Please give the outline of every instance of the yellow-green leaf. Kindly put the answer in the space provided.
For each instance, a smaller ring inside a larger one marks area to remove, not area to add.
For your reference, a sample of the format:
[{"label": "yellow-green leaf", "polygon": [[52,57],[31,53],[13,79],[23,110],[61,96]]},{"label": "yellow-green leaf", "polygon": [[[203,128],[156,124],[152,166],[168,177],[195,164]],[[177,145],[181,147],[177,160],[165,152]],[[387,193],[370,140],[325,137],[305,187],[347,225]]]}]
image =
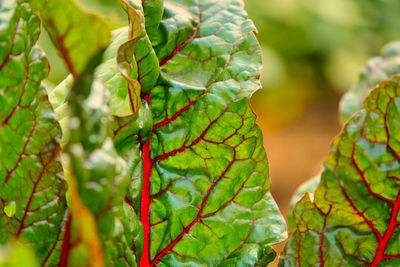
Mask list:
[{"label": "yellow-green leaf", "polygon": [[105,20],[94,14],[86,12],[71,0],[30,0],[31,7],[38,12],[43,23],[60,55],[64,60],[70,72],[75,76],[82,72],[90,60],[98,50],[108,45],[110,37],[110,28],[108,24]]}]

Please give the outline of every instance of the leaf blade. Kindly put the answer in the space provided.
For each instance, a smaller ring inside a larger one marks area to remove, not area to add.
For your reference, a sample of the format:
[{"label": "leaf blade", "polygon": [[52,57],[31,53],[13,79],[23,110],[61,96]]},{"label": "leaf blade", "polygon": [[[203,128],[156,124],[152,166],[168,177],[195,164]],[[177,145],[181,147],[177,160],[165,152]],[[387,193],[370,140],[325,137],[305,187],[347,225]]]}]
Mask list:
[{"label": "leaf blade", "polygon": [[[263,248],[285,238],[284,222],[272,200],[268,201],[270,209],[266,214],[277,219],[272,223],[274,231],[268,232],[262,224],[255,227],[255,211],[251,207],[261,203],[269,188],[266,157],[262,147],[262,137],[248,102],[251,93],[260,87],[258,78],[261,59],[259,47],[253,33],[254,27],[244,14],[242,1],[222,1],[217,3],[204,1],[165,1],[164,16],[159,28],[160,35],[165,37],[157,42],[154,48],[159,58],[161,70],[158,84],[145,97],[153,114],[154,125],[150,139],[141,137],[142,151],[142,161],[135,166],[140,169],[143,186],[142,195],[128,196],[134,208],[140,210],[145,242],[140,266],[160,264],[217,264],[225,261],[254,264],[263,256]],[[221,216],[226,216],[218,228],[226,238],[219,240],[204,222]],[[208,237],[216,243],[194,257],[196,245],[189,237],[194,235],[202,242]],[[229,216],[228,208],[243,216],[242,229],[240,223],[230,226],[235,218]],[[256,234],[260,234],[253,248],[246,241]],[[215,193],[228,184],[227,195]],[[180,254],[186,246],[190,255]],[[212,14],[220,14],[215,20],[209,19]],[[239,230],[239,237],[233,237],[234,230]],[[247,170],[240,175],[240,166]],[[231,230],[225,232],[221,224]],[[206,22],[200,22],[201,16]],[[181,245],[188,242],[189,246]]]},{"label": "leaf blade", "polygon": [[48,100],[46,91],[40,83],[48,75],[49,67],[48,62],[43,53],[35,44],[40,34],[40,21],[25,1],[4,1],[0,4],[4,25],[0,33],[3,40],[7,40],[1,50],[0,55],[2,62],[0,70],[0,81],[2,86],[0,90],[0,124],[0,194],[1,202],[0,207],[3,211],[0,216],[0,243],[7,243],[17,239],[33,248],[40,263],[44,265],[51,265],[60,263],[61,247],[66,216],[66,202],[64,194],[66,190],[66,186],[59,157],[61,132],[53,110]]},{"label": "leaf blade", "polygon": [[[159,75],[158,60],[153,49],[145,28],[144,13],[140,1],[130,0],[119,0],[120,4],[127,14],[129,22],[129,30],[122,28],[113,32],[113,39],[111,44],[105,53],[106,55],[104,62],[97,70],[97,76],[104,81],[112,94],[110,106],[111,110],[111,114],[120,117],[126,117],[132,115],[138,111],[141,101],[141,95],[149,91],[155,84]],[[115,66],[115,54],[116,54],[116,64]]]},{"label": "leaf blade", "polygon": [[52,0],[48,1],[40,0],[31,0],[30,3],[33,9],[39,13],[45,27],[49,34],[52,41],[60,53],[60,55],[64,60],[71,74],[76,77],[84,70],[89,61],[96,53],[100,49],[108,45],[110,34],[110,28],[108,24],[105,20],[94,14],[86,12],[71,0]]},{"label": "leaf blade", "polygon": [[396,263],[399,252],[395,244],[398,233],[397,223],[400,201],[399,195],[400,187],[397,177],[399,163],[397,139],[398,111],[397,104],[399,97],[399,77],[395,77],[390,80],[382,83],[372,91],[364,102],[364,109],[353,116],[346,124],[342,132],[334,141],[332,145],[332,150],[325,163],[325,167],[319,187],[315,190],[313,203],[306,195],[296,206],[294,214],[297,229],[286,248],[280,264],[282,266],[293,264],[309,264],[317,262],[321,264],[339,264],[376,266]]}]

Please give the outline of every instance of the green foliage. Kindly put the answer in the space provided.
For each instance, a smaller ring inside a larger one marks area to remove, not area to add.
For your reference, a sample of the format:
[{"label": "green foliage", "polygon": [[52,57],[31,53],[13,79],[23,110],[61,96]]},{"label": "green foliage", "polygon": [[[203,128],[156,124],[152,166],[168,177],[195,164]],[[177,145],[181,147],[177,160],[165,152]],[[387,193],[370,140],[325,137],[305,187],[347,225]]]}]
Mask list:
[{"label": "green foliage", "polygon": [[332,150],[325,163],[320,185],[316,190],[312,202],[307,194],[299,201],[294,210],[293,217],[296,227],[296,231],[290,239],[281,258],[280,266],[291,266],[295,263],[303,265],[320,264],[330,266],[342,265],[349,266],[395,266],[399,264],[398,253],[398,213],[400,205],[399,194],[400,188],[398,183],[400,146],[398,141],[399,125],[400,77],[395,77],[390,80],[380,83],[369,95],[364,102],[364,109],[357,113],[345,124],[342,133],[333,141]]},{"label": "green foliage", "polygon": [[34,253],[28,246],[23,245],[19,243],[16,243],[12,246],[0,246],[0,267],[36,267],[40,266],[38,263]]},{"label": "green foliage", "polygon": [[399,39],[400,21],[397,15],[400,11],[400,1],[392,0],[270,0],[246,0],[246,9],[256,25],[259,32],[258,36],[263,52],[262,86],[267,90],[260,90],[252,100],[255,110],[263,113],[261,124],[264,131],[278,131],[293,123],[310,110],[310,106],[317,102],[326,100],[329,95],[345,92],[354,84],[355,78],[367,59],[372,55],[377,55],[382,46],[391,41]]},{"label": "green foliage", "polygon": [[2,19],[2,25],[0,32],[1,47],[0,52],[0,198],[0,245],[12,242],[16,239],[28,244],[35,250],[37,259],[44,264],[53,265],[59,262],[67,209],[65,197],[66,185],[62,177],[62,168],[59,156],[60,152],[59,141],[61,137],[61,130],[56,120],[55,114],[47,98],[47,94],[40,82],[47,76],[49,69],[48,62],[43,53],[35,44],[40,34],[40,22],[37,16],[33,14],[27,2],[21,1],[7,0],[1,2],[0,12]]},{"label": "green foliage", "polygon": [[108,109],[109,94],[105,86],[100,81],[93,81],[95,67],[100,63],[102,54],[100,52],[90,63],[85,72],[76,79],[69,91],[67,111],[69,116],[68,123],[65,127],[70,131],[69,137],[63,150],[64,154],[63,162],[70,185],[72,218],[72,231],[70,241],[71,246],[68,261],[71,266],[85,266],[94,263],[98,264],[122,266],[134,266],[134,256],[131,252],[131,239],[133,228],[123,222],[125,215],[129,217],[133,224],[137,223],[136,215],[124,210],[124,198],[129,181],[127,165],[125,161],[119,157],[114,147],[111,137],[111,127],[112,118]]},{"label": "green foliage", "polygon": [[[383,81],[400,72],[400,42],[396,41],[388,44],[382,49],[381,56],[369,59],[366,66],[362,69],[358,81],[354,87],[352,88],[342,97],[339,108],[339,115],[342,123],[344,123],[354,114],[363,108],[363,102],[365,98],[373,88]],[[293,210],[296,204],[304,195],[308,191],[311,197],[318,186],[320,182],[320,173],[317,176],[312,178],[299,187],[291,201],[291,203],[288,215],[289,229],[295,229],[292,216]]]},{"label": "green foliage", "polygon": [[[108,45],[110,34],[108,24],[102,19],[96,15],[85,12],[70,0],[29,0],[31,7],[38,12],[43,23],[58,51],[60,56],[63,58],[69,71],[75,76],[81,73],[88,63],[98,50]],[[84,41],[81,39],[84,35]]]},{"label": "green foliage", "polygon": [[[0,85],[0,266],[187,266],[265,266],[277,256],[270,246],[286,238],[285,224],[269,191],[268,166],[261,135],[248,99],[260,86],[261,51],[254,34],[256,28],[247,17],[241,0],[119,0],[130,24],[111,32],[105,20],[86,11],[71,1],[5,0],[0,2]],[[334,141],[321,178],[317,177],[301,189],[295,197],[297,203],[288,221],[294,231],[279,262],[281,266],[306,265],[399,266],[398,231],[400,202],[399,166],[400,158],[400,76],[395,76],[387,81],[381,81],[399,72],[399,42],[384,47],[381,57],[372,59],[362,73],[358,84],[344,97],[341,106],[344,129]],[[36,45],[40,32],[40,19],[31,9],[38,13],[71,74],[55,88],[46,90],[42,84],[49,71],[49,64],[42,51]],[[346,20],[346,16],[332,19]],[[365,96],[364,109],[360,105]]]},{"label": "green foliage", "polygon": [[294,223],[293,216],[293,211],[296,205],[305,194],[308,193],[310,198],[313,199],[314,195],[313,197],[314,192],[320,183],[321,177],[321,173],[318,174],[302,184],[298,187],[290,202],[290,206],[289,211],[287,216],[288,222],[288,230],[292,230],[296,228],[296,224]]},{"label": "green foliage", "polygon": [[[33,0],[29,3],[37,11],[71,73],[67,79],[47,94],[41,83],[48,73],[48,63],[35,45],[40,31],[40,23],[25,1],[2,1],[0,5],[5,27],[1,27],[0,38],[6,41],[1,53],[0,82],[0,117],[2,122],[0,130],[0,206],[3,212],[0,216],[0,242],[4,244],[18,240],[32,248],[40,265],[85,266],[223,265],[266,265],[276,256],[270,246],[286,238],[285,224],[269,191],[268,166],[261,133],[249,104],[250,95],[260,87],[261,50],[254,35],[255,28],[244,11],[242,0],[214,1],[210,0],[160,1],[121,0],[120,4],[128,16],[130,25],[116,30],[108,47],[109,31],[103,20],[86,12],[70,1],[47,1]],[[58,122],[49,100],[57,113]],[[60,148],[63,156],[60,163]]]}]

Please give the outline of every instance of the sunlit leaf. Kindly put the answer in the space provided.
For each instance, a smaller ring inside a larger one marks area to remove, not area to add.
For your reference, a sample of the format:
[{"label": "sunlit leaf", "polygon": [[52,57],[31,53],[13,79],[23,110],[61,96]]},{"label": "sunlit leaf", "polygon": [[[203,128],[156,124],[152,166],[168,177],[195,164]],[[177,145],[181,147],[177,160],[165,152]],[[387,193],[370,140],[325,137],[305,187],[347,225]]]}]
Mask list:
[{"label": "sunlit leaf", "polygon": [[[364,100],[370,91],[381,82],[395,74],[400,73],[400,41],[390,43],[383,48],[380,57],[374,57],[369,60],[366,67],[362,69],[359,80],[356,85],[343,96],[339,106],[339,114],[341,122],[344,123],[354,114],[362,109]],[[320,173],[318,177],[314,177],[300,186],[291,202],[290,210],[288,214],[289,228],[292,229],[294,228],[292,217],[293,209],[295,205],[306,192],[310,192],[311,196],[319,184],[320,178]]]},{"label": "sunlit leaf", "polygon": [[69,71],[75,76],[82,72],[90,60],[98,50],[104,47],[109,43],[110,35],[110,30],[108,25],[105,20],[94,14],[86,12],[71,0],[29,0],[31,5],[39,14],[44,26],[48,32],[61,57],[63,58]]},{"label": "sunlit leaf", "polygon": [[125,117],[134,114],[138,110],[141,100],[141,93],[146,93],[156,84],[159,73],[158,61],[149,38],[146,33],[144,22],[144,17],[141,2],[132,0],[120,0],[121,5],[126,12],[128,16],[130,23],[129,27],[119,29],[113,32],[112,44],[106,49],[104,62],[97,70],[97,76],[104,81],[111,94],[110,107],[111,114],[121,117]]},{"label": "sunlit leaf", "polygon": [[242,1],[164,1],[164,12],[158,31],[160,39],[156,40],[154,48],[160,63],[160,77],[156,86],[149,91],[142,92],[150,110],[143,109],[142,118],[152,114],[154,125],[151,127],[129,123],[129,117],[119,121],[114,128],[116,147],[128,162],[132,162],[133,185],[128,199],[139,216],[144,227],[144,241],[136,247],[143,247],[140,264],[144,266],[189,264],[214,266],[253,265],[258,261],[265,263],[273,258],[268,246],[286,238],[284,222],[269,192],[268,165],[262,142],[262,137],[249,104],[249,97],[259,86],[259,71],[261,64],[261,52],[254,34],[254,26],[247,18]]},{"label": "sunlit leaf", "polygon": [[[206,265],[211,266],[266,265],[276,257],[271,245],[286,239],[285,223],[269,191],[268,166],[261,133],[249,104],[250,95],[260,87],[261,50],[254,35],[255,27],[247,17],[241,0],[213,1],[209,0],[167,1],[120,0],[120,4],[128,16],[130,26],[115,31],[112,42],[105,52],[102,64],[97,68],[102,53],[97,54],[101,43],[96,42],[90,51],[83,52],[85,60],[69,64],[72,75],[50,92],[49,98],[56,109],[63,131],[63,165],[70,189],[67,194],[70,212],[67,216],[64,209],[60,231],[63,235],[62,252],[57,263],[63,266],[103,266]],[[55,27],[49,34],[69,36],[76,23],[74,15],[67,19],[69,7],[76,9],[75,5],[65,1],[60,2],[32,0],[37,10],[42,3],[41,15],[45,23],[57,18],[51,16],[58,14],[57,23],[72,25],[66,32]],[[6,219],[17,217],[18,209],[12,201],[4,204]],[[65,51],[73,51],[74,45]]]},{"label": "sunlit leaf", "polygon": [[398,241],[400,232],[398,227],[399,223],[400,191],[399,175],[400,171],[400,145],[399,141],[400,111],[400,77],[395,77],[391,80],[383,82],[371,92],[364,102],[364,109],[357,113],[345,124],[342,132],[333,142],[331,152],[326,161],[320,185],[315,191],[313,202],[307,193],[296,205],[293,216],[296,227],[296,231],[289,241],[280,262],[280,266],[292,266],[297,265],[308,266],[313,265],[338,266],[397,266],[400,262]]},{"label": "sunlit leaf", "polygon": [[66,202],[65,197],[66,185],[63,179],[63,173],[59,158],[61,133],[59,125],[55,118],[55,114],[48,100],[46,90],[42,87],[41,82],[48,74],[49,68],[48,62],[43,53],[35,44],[40,34],[40,22],[38,18],[30,9],[28,3],[23,1],[5,0],[0,3],[0,15],[1,19],[0,36],[0,167],[0,244],[7,244],[16,239],[25,244],[35,252],[37,260],[43,265],[57,265],[60,261],[66,214]]},{"label": "sunlit leaf", "polygon": [[292,230],[296,228],[296,226],[293,219],[293,211],[296,205],[301,198],[308,192],[311,199],[313,199],[313,195],[315,190],[318,186],[320,183],[321,177],[321,173],[319,173],[299,186],[292,198],[290,202],[290,206],[289,211],[287,216],[288,222],[288,226],[289,230]]}]

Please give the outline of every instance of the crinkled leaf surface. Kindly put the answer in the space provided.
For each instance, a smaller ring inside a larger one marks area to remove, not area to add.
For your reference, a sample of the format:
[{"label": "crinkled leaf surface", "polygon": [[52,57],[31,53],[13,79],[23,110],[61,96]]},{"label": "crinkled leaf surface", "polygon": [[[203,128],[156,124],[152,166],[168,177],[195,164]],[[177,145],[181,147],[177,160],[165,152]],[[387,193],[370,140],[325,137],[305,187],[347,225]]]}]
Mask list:
[{"label": "crinkled leaf surface", "polygon": [[[363,108],[363,102],[370,91],[372,89],[381,82],[395,74],[400,73],[400,42],[396,41],[388,44],[382,49],[381,56],[372,58],[368,61],[367,66],[362,69],[359,80],[355,86],[345,94],[342,97],[339,107],[339,114],[341,122],[344,123],[355,113]],[[288,217],[289,228],[293,230],[294,226],[292,216],[293,209],[296,204],[306,192],[310,192],[311,196],[319,184],[320,178],[320,173],[318,177],[314,177],[300,186],[291,201]]]},{"label": "crinkled leaf surface", "polygon": [[89,13],[83,10],[74,3],[73,0],[29,0],[31,5],[39,14],[43,24],[48,32],[61,57],[63,58],[70,72],[75,76],[81,73],[85,68],[91,58],[96,54],[98,50],[108,45],[110,36],[110,30],[108,25],[105,20],[94,14]]},{"label": "crinkled leaf surface", "polygon": [[28,4],[23,1],[5,0],[0,3],[1,26],[0,31],[0,203],[0,243],[4,244],[18,238],[21,242],[28,243],[34,250],[38,260],[42,265],[54,265],[59,262],[66,214],[66,206],[65,195],[66,187],[59,158],[61,131],[55,118],[55,114],[48,100],[46,91],[41,85],[41,81],[47,76],[49,68],[48,62],[43,53],[35,44],[40,33],[40,22],[38,18],[30,9]]},{"label": "crinkled leaf surface", "polygon": [[296,265],[309,266],[314,265],[337,266],[398,266],[400,262],[400,253],[398,243],[400,231],[399,227],[400,189],[399,177],[400,171],[400,146],[399,139],[400,115],[399,111],[400,103],[400,78],[395,76],[392,80],[383,82],[369,94],[364,103],[364,109],[355,115],[346,123],[342,132],[334,141],[332,145],[332,150],[326,161],[321,183],[314,194],[314,201],[310,200],[308,194],[301,199],[294,210],[294,221],[296,225],[296,231],[289,241],[280,262],[280,266],[292,266]]},{"label": "crinkled leaf surface", "polygon": [[254,34],[254,27],[243,10],[243,1],[228,1],[190,0],[186,1],[164,1],[164,12],[159,28],[160,40],[153,41],[155,51],[160,62],[160,77],[157,84],[149,91],[142,91],[150,110],[145,107],[137,116],[143,118],[152,114],[154,126],[128,122],[133,118],[119,119],[114,129],[116,147],[131,165],[132,185],[127,200],[140,216],[144,229],[144,240],[137,247],[143,247],[140,264],[144,266],[176,266],[186,264],[215,266],[219,264],[228,266],[245,264],[254,265],[259,261],[265,264],[271,254],[268,246],[286,238],[284,222],[269,192],[268,167],[266,156],[262,144],[262,137],[249,104],[249,97],[260,85],[258,80],[261,63],[261,52]]},{"label": "crinkled leaf surface", "polygon": [[290,202],[290,204],[289,211],[287,216],[288,224],[288,230],[292,230],[296,228],[296,226],[293,219],[293,211],[298,201],[308,192],[311,199],[312,201],[314,196],[314,192],[320,183],[321,177],[321,171],[320,173],[310,179],[302,184],[298,187]]},{"label": "crinkled leaf surface", "polygon": [[[254,27],[245,14],[242,1],[165,1],[162,21],[157,22],[159,39],[151,39],[152,50],[139,58],[137,54],[144,50],[134,47],[134,60],[129,60],[132,52],[127,49],[127,73],[137,73],[138,77],[128,76],[139,81],[144,99],[135,115],[114,118],[113,134],[115,146],[129,165],[131,182],[123,209],[124,213],[119,213],[125,236],[136,259],[141,266],[166,265],[266,265],[275,255],[269,246],[286,238],[284,222],[269,192],[268,165],[262,143],[262,137],[249,104],[249,97],[260,85],[258,80],[261,57],[260,49],[254,35]],[[95,137],[74,142],[94,129],[78,122],[69,133],[73,145],[68,149],[73,173],[83,176],[76,179],[78,192],[85,204],[85,190],[101,192],[102,187],[96,187],[91,175],[90,160],[85,160],[101,139]],[[114,50],[117,55],[116,62],[106,56],[105,65],[109,59],[110,73],[121,74],[119,52],[126,42],[132,42],[132,29],[135,24],[132,19],[141,12],[135,1],[120,1],[131,19],[131,28],[119,31],[127,37],[115,38],[108,51]],[[150,56],[153,52],[158,57],[160,74],[156,85],[153,80],[147,86],[145,77],[139,75],[148,65],[141,67],[139,61],[154,64]],[[140,214],[140,220],[143,225],[143,238],[135,221],[135,213]],[[101,70],[102,65],[95,74],[111,89]],[[151,14],[146,8],[161,8],[153,1],[152,5],[144,5],[144,14]],[[85,117],[85,105],[81,105],[78,121]],[[66,112],[65,121],[76,122],[75,118]],[[51,95],[60,101],[63,97],[55,91]],[[94,215],[96,206],[86,205]],[[88,180],[93,188],[85,185]],[[152,18],[161,18],[156,14]]]},{"label": "crinkled leaf surface", "polygon": [[374,87],[384,80],[389,78],[395,74],[400,73],[400,41],[396,41],[388,44],[382,49],[381,56],[372,58],[368,61],[367,66],[362,69],[358,82],[352,89],[343,96],[339,107],[340,113],[340,118],[342,123],[348,120],[349,117],[356,112],[362,109],[364,100],[370,91]]}]

